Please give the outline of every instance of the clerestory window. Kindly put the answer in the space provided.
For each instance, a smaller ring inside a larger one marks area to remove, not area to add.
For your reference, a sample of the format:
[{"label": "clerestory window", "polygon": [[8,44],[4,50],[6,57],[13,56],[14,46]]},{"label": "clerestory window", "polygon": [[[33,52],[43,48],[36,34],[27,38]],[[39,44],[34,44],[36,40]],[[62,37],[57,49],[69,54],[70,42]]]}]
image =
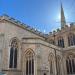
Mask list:
[{"label": "clerestory window", "polygon": [[70,34],[68,37],[68,45],[71,46],[75,45],[75,35],[74,34]]},{"label": "clerestory window", "polygon": [[59,38],[58,41],[58,46],[65,48],[64,47],[64,39],[63,38]]}]

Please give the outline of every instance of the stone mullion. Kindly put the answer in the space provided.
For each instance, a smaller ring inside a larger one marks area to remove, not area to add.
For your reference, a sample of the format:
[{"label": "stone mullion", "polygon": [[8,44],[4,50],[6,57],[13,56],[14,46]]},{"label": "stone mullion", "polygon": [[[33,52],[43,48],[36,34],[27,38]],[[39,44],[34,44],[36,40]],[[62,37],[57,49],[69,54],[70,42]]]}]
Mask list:
[{"label": "stone mullion", "polygon": [[53,62],[52,64],[53,61],[51,59],[50,64],[50,74],[53,75]]},{"label": "stone mullion", "polygon": [[26,64],[28,60],[29,59],[25,58],[25,63],[24,67],[25,65],[25,70],[24,75],[26,75],[26,69],[27,71],[26,65],[29,66]]},{"label": "stone mullion", "polygon": [[72,75],[73,73],[73,65],[72,60],[74,59],[71,59],[71,63]]},{"label": "stone mullion", "polygon": [[59,75],[61,75],[61,71],[60,64],[60,60],[58,60],[59,68]]},{"label": "stone mullion", "polygon": [[54,74],[54,70],[53,72],[54,65],[53,67],[54,64],[54,61],[52,59],[52,75]]},{"label": "stone mullion", "polygon": [[60,60],[58,58],[58,65],[59,75],[60,75],[60,61],[59,63]]},{"label": "stone mullion", "polygon": [[28,75],[29,75],[29,60],[30,60],[28,56]]},{"label": "stone mullion", "polygon": [[72,40],[74,46],[74,36],[72,34]]},{"label": "stone mullion", "polygon": [[14,67],[14,60],[15,48],[13,48],[13,69]]},{"label": "stone mullion", "polygon": [[60,67],[60,75],[62,75],[61,68],[61,59],[59,63]]},{"label": "stone mullion", "polygon": [[69,60],[71,59],[66,60],[68,61],[68,65],[69,73],[70,75],[70,69]]},{"label": "stone mullion", "polygon": [[72,37],[72,45],[74,45],[73,36]]},{"label": "stone mullion", "polygon": [[25,65],[25,72],[26,70],[25,74],[28,75],[29,75],[29,69],[28,71],[29,67],[29,58],[27,56],[26,61],[26,65],[25,63],[26,67]]},{"label": "stone mullion", "polygon": [[71,68],[72,70],[71,63],[71,59],[69,59],[70,65],[70,69],[69,67],[70,70],[70,74],[71,72]]},{"label": "stone mullion", "polygon": [[72,58],[72,71],[74,75],[74,58]]},{"label": "stone mullion", "polygon": [[[75,67],[75,57],[74,59],[74,69]],[[75,74],[75,69],[74,72]]]},{"label": "stone mullion", "polygon": [[75,72],[74,73],[75,62],[75,58],[71,59],[74,61],[72,61],[72,65],[73,75]]},{"label": "stone mullion", "polygon": [[58,58],[57,61],[57,75],[59,70],[58,67],[59,67],[58,64]]},{"label": "stone mullion", "polygon": [[33,59],[31,55],[31,75],[32,75],[32,59]]},{"label": "stone mullion", "polygon": [[71,39],[69,39],[69,46],[71,46]]},{"label": "stone mullion", "polygon": [[32,62],[33,66],[33,71],[32,75],[33,75],[37,74],[35,72],[35,58],[33,56],[32,60],[33,64]]},{"label": "stone mullion", "polygon": [[51,73],[51,60],[50,62],[50,75]]},{"label": "stone mullion", "polygon": [[[49,69],[51,70],[51,68]],[[51,71],[50,72],[51,75]]]},{"label": "stone mullion", "polygon": [[[32,56],[32,66],[35,67],[33,65],[35,65],[34,61],[34,57]],[[32,75],[34,75],[34,72],[32,72]],[[31,68],[34,69],[32,71],[35,69]]]}]

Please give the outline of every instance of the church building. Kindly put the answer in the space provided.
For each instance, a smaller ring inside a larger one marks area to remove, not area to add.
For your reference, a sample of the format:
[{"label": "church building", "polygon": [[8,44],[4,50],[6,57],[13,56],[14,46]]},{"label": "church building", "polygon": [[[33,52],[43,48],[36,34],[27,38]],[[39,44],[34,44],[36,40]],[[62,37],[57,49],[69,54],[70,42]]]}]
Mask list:
[{"label": "church building", "polygon": [[61,29],[57,29],[57,31],[50,32],[49,34],[45,34],[25,24],[7,15],[4,15],[0,16],[0,72],[6,75],[75,75],[75,24],[73,23],[72,23],[69,25],[66,24],[65,16],[64,15],[64,11],[62,5],[61,6]]}]

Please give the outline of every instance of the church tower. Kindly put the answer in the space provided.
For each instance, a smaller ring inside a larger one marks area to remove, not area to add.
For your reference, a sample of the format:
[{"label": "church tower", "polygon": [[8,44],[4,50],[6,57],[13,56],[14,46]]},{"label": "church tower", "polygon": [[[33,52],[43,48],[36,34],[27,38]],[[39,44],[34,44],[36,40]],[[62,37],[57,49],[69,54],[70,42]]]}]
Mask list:
[{"label": "church tower", "polygon": [[66,22],[64,12],[63,7],[61,2],[61,28],[63,28],[66,24]]}]

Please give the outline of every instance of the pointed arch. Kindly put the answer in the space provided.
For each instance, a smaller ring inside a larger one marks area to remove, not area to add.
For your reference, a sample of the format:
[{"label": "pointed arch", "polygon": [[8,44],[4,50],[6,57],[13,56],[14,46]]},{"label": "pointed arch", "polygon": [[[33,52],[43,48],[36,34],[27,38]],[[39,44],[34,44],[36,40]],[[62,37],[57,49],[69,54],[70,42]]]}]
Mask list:
[{"label": "pointed arch", "polygon": [[61,62],[61,56],[59,55],[57,55],[57,59]]},{"label": "pointed arch", "polygon": [[17,62],[18,52],[19,46],[18,39],[15,37],[11,39],[9,44],[10,48],[10,57],[9,64],[9,68],[17,68]]},{"label": "pointed arch", "polygon": [[59,38],[58,36],[58,46],[65,48],[64,47],[64,39],[61,35]]},{"label": "pointed arch", "polygon": [[49,73],[50,71],[50,75],[54,75],[54,57],[53,53],[50,53],[48,57],[48,58],[50,69]]},{"label": "pointed arch", "polygon": [[68,36],[68,45],[71,46],[75,45],[75,34],[73,33],[69,33]]},{"label": "pointed arch", "polygon": [[48,59],[49,61],[53,59],[51,58],[55,58],[54,57],[53,53],[49,53]]},{"label": "pointed arch", "polygon": [[33,50],[30,48],[29,48],[24,52],[25,58],[25,75],[34,75],[34,58],[35,54]]},{"label": "pointed arch", "polygon": [[27,53],[33,53],[31,54],[35,55],[34,51],[32,50],[34,49],[28,48],[24,53],[25,56],[29,54]]},{"label": "pointed arch", "polygon": [[11,46],[12,41],[15,41],[13,40],[17,41],[18,46],[20,42],[20,40],[16,37],[12,37],[14,38],[11,38],[9,42],[9,46]]},{"label": "pointed arch", "polygon": [[66,66],[67,74],[75,74],[75,54],[71,52],[72,53],[68,53],[66,56]]},{"label": "pointed arch", "polygon": [[58,75],[62,75],[61,68],[61,56],[59,55],[56,56],[57,62],[56,60],[57,64],[56,62],[57,68],[57,73]]}]

